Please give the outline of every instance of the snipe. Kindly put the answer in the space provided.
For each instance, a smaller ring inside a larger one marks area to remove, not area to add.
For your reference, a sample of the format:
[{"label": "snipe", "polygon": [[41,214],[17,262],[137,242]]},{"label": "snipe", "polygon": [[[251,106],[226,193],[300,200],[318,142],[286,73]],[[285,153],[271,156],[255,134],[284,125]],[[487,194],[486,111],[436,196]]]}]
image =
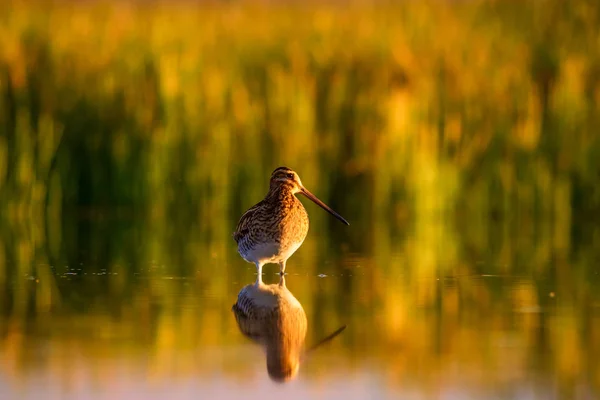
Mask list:
[{"label": "snipe", "polygon": [[238,246],[238,251],[245,260],[255,264],[259,275],[262,273],[262,265],[269,263],[278,263],[280,267],[280,274],[284,273],[287,260],[302,244],[307,234],[309,227],[309,221],[307,213],[302,204],[294,194],[302,194],[311,200],[347,225],[350,225],[345,219],[320,200],[303,186],[297,173],[286,167],[279,167],[273,171],[270,180],[270,188],[264,199],[245,212],[239,221],[233,236]]}]

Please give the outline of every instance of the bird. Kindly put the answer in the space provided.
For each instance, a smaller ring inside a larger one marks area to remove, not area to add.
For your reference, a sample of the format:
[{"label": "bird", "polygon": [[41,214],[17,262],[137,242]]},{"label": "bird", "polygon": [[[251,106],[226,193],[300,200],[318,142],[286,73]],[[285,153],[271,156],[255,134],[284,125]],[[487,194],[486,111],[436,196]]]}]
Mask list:
[{"label": "bird", "polygon": [[265,347],[266,352],[267,372],[272,380],[279,383],[286,382],[296,377],[301,363],[307,355],[337,336],[345,329],[345,324],[306,350],[304,344],[307,331],[307,319],[306,314],[301,304],[287,288],[284,275],[280,275],[280,283],[265,285],[259,273],[254,284],[249,284],[243,287],[238,294],[236,303],[231,307],[239,328],[242,334]]},{"label": "bird", "polygon": [[350,225],[343,217],[320,200],[304,187],[297,173],[288,167],[278,167],[271,173],[269,190],[264,199],[247,210],[241,217],[233,234],[240,255],[245,260],[256,265],[257,273],[261,275],[263,265],[269,263],[278,263],[280,268],[280,274],[284,274],[288,258],[301,246],[307,235],[309,227],[309,220],[308,215],[302,203],[295,195],[302,194],[345,224]]}]

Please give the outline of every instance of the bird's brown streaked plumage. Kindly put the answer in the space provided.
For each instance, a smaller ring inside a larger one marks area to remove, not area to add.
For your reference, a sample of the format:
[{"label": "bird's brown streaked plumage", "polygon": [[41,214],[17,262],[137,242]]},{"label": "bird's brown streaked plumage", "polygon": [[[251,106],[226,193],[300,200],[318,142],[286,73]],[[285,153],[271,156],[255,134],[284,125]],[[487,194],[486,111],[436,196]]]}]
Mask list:
[{"label": "bird's brown streaked plumage", "polygon": [[286,167],[279,167],[271,174],[269,191],[263,200],[252,207],[242,215],[233,236],[238,246],[238,251],[245,260],[256,265],[258,273],[262,273],[262,266],[267,263],[278,263],[280,267],[280,273],[284,273],[287,259],[294,253],[304,240],[309,228],[309,220],[305,208],[294,194],[301,193],[343,222],[349,224],[346,220],[326,205],[303,186],[298,174]]}]

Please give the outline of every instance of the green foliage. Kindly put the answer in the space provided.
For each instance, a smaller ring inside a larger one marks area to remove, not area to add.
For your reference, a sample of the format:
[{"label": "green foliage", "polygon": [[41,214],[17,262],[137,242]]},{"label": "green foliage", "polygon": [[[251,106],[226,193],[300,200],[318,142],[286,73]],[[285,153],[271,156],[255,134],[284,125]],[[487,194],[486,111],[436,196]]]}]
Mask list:
[{"label": "green foliage", "polygon": [[[533,211],[552,199],[555,180],[575,181],[570,190],[575,197],[598,196],[593,186],[598,172],[596,128],[598,109],[598,13],[593,2],[566,3],[532,2],[517,6],[502,2],[469,2],[465,4],[405,4],[381,6],[358,5],[342,10],[333,5],[266,7],[250,3],[213,5],[181,4],[177,6],[98,3],[61,5],[12,3],[3,6],[6,17],[2,22],[0,138],[2,201],[6,215],[20,214],[30,207],[45,208],[49,197],[59,196],[63,207],[121,205],[162,211],[192,209],[200,216],[236,216],[249,204],[243,198],[260,198],[268,171],[282,163],[298,169],[306,182],[343,209],[386,215],[405,203],[411,208],[433,195],[442,199],[444,209],[467,203],[491,190],[492,197],[480,206],[490,210],[510,210],[518,204]],[[369,193],[365,203],[343,193]],[[56,188],[49,187],[54,174],[58,175]]]}]

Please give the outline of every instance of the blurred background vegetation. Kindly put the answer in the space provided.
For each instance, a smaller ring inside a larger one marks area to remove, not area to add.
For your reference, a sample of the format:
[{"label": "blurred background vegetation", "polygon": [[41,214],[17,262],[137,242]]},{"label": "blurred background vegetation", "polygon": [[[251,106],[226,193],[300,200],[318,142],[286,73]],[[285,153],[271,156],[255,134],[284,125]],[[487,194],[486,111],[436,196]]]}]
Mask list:
[{"label": "blurred background vegetation", "polygon": [[[349,332],[346,341],[382,338],[422,353],[422,344],[406,344],[423,337],[441,342],[430,350],[439,356],[447,337],[459,337],[456,346],[473,344],[470,319],[480,317],[486,326],[515,325],[502,311],[521,305],[540,308],[560,299],[569,323],[557,323],[555,342],[536,336],[553,326],[540,313],[526,318],[519,332],[560,365],[561,379],[571,383],[584,371],[597,388],[600,384],[600,323],[591,311],[598,307],[600,231],[597,226],[600,202],[600,4],[597,0],[477,1],[274,3],[253,1],[209,2],[24,1],[4,0],[0,6],[0,282],[0,310],[18,321],[1,325],[7,349],[12,347],[24,317],[35,315],[43,328],[45,312],[82,315],[95,308],[118,319],[120,329],[143,327],[140,317],[170,315],[165,326],[152,319],[158,343],[168,344],[174,332],[195,332],[207,342],[222,340],[208,327],[234,328],[234,320],[223,308],[252,275],[236,254],[231,234],[241,213],[265,195],[271,170],[283,164],[297,170],[306,186],[352,222],[350,230],[311,207],[311,235],[293,262],[304,266],[301,272],[313,277],[324,269],[323,259],[342,259],[333,269],[338,274],[363,266],[366,279],[337,278],[330,292],[347,294],[331,300],[313,290],[317,278],[303,279],[297,298],[306,305],[309,323],[344,316],[360,324],[361,318],[376,318],[380,330]],[[171,301],[191,301],[176,281],[156,285],[137,277],[194,277],[193,289],[224,298],[203,300],[212,311],[190,317]],[[526,276],[533,281],[477,281],[467,285],[437,286],[434,279],[484,273]],[[405,320],[416,306],[434,311],[414,324]],[[147,304],[157,297],[165,308],[157,311]],[[368,314],[375,306],[385,318]],[[111,276],[98,284],[98,273]]]}]

